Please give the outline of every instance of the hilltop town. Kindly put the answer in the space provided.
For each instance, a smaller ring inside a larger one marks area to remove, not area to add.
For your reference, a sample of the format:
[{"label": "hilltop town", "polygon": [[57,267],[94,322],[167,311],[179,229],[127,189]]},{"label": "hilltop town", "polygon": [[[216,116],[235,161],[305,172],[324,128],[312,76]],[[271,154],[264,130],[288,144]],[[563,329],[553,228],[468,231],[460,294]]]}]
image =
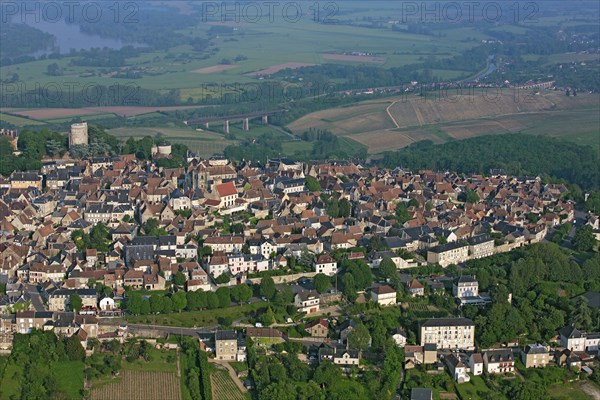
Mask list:
[{"label": "hilltop town", "polygon": [[[485,176],[456,174],[451,171],[386,169],[344,160],[301,162],[283,158],[235,164],[221,155],[203,159],[189,152],[185,168],[159,168],[155,160],[170,155],[170,145],[155,147],[152,160],[140,160],[134,155],[43,160],[41,170],[16,172],[0,180],[0,350],[10,355],[16,335],[49,330],[61,338],[75,337],[89,358],[115,341],[123,344],[138,337],[176,347],[183,345],[167,338],[180,335],[191,337],[214,363],[248,363],[257,370],[255,348],[250,356],[248,341],[268,355],[296,351],[299,361],[320,366],[329,361],[347,375],[373,368],[390,377],[391,393],[432,395],[422,376],[402,389],[410,370],[447,371],[458,387],[481,375],[517,373],[515,360],[521,358],[524,368],[554,365],[593,375],[600,335],[562,319],[547,331],[505,341],[480,337],[479,326],[471,317],[498,303],[510,310],[513,292],[499,295],[490,282],[490,273],[476,262],[554,243],[569,246],[583,240],[575,231],[592,235],[592,243],[600,237],[598,215],[577,210],[564,184],[547,183],[537,176],[508,176],[498,169]],[[246,390],[269,386],[247,371],[233,378]],[[402,351],[401,364],[388,372],[385,351],[389,342]],[[596,284],[587,294],[590,307],[598,308]],[[374,323],[373,310],[383,310],[386,320]],[[87,137],[72,135],[70,145],[87,142]]]}]

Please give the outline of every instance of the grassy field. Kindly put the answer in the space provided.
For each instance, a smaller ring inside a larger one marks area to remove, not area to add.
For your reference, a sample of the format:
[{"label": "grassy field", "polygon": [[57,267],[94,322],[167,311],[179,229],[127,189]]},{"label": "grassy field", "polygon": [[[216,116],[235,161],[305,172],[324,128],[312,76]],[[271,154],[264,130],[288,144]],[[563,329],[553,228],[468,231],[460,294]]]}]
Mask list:
[{"label": "grassy field", "polygon": [[57,363],[54,369],[58,385],[67,398],[72,399],[80,398],[83,387],[84,379],[84,366],[82,361],[62,361]]},{"label": "grassy field", "polygon": [[176,355],[175,351],[171,350],[150,348],[148,352],[149,352],[150,357],[149,361],[139,359],[132,362],[123,361],[123,370],[136,371],[159,372],[177,372],[177,368],[176,364],[169,360],[169,356],[175,357]]},{"label": "grassy field", "polygon": [[218,309],[175,313],[161,315],[131,316],[126,317],[126,320],[131,323],[150,324],[167,326],[198,327],[214,325],[218,324],[219,318],[245,319],[255,313],[259,312],[267,307],[268,302],[260,302],[256,303],[241,305]]},{"label": "grassy field", "polygon": [[0,371],[1,372],[0,379],[2,383],[0,386],[0,400],[8,400],[14,398],[20,398],[21,389],[20,385],[23,378],[23,366],[12,363],[8,363],[8,357],[1,357],[6,361],[2,363],[5,364]]},{"label": "grassy field", "polygon": [[46,123],[44,122],[18,116],[5,113],[0,113],[0,125],[3,125],[3,122],[11,124],[20,127],[30,125],[38,126],[39,125],[45,125]]},{"label": "grassy field", "polygon": [[362,102],[348,107],[338,107],[309,114],[287,125],[293,132],[298,133],[310,128],[327,129],[337,135],[355,140],[367,146],[371,154],[403,147],[420,140],[429,140],[439,143],[482,135],[520,132],[560,137],[581,144],[599,147],[600,122],[596,116],[599,105],[598,95],[584,94],[570,98],[559,92],[545,91],[538,95],[525,92],[506,91],[496,98],[495,94],[480,91],[458,96],[451,94],[430,94],[427,98],[410,96]]}]

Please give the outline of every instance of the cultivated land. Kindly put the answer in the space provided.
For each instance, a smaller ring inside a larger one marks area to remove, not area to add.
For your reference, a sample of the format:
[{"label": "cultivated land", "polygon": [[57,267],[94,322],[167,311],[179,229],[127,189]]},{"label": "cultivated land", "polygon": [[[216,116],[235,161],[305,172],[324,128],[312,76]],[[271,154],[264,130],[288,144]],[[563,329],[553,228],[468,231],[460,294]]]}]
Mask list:
[{"label": "cultivated land", "polygon": [[544,91],[535,96],[531,91],[520,91],[517,96],[513,90],[507,89],[498,96],[495,89],[488,92],[478,91],[468,95],[442,94],[431,94],[426,97],[411,96],[368,101],[349,106],[324,110],[309,114],[287,125],[295,133],[303,132],[309,128],[326,129],[337,135],[350,138],[369,147],[369,152],[373,154],[406,146],[414,142],[427,139],[439,143],[482,135],[521,132],[561,137],[578,143],[599,146],[600,122],[597,117],[599,98],[594,94],[580,94],[575,97],[567,97],[562,92]]},{"label": "cultivated land", "polygon": [[198,108],[202,106],[180,106],[158,107],[117,106],[107,106],[103,107],[66,108],[19,109],[5,108],[0,111],[16,116],[20,116],[30,118],[34,120],[53,120],[58,118],[75,117],[86,117],[96,115],[115,115],[128,117],[142,115],[158,111],[163,112],[180,110]]},{"label": "cultivated land", "polygon": [[120,379],[116,382],[111,382],[101,386],[92,390],[91,397],[92,400],[137,400],[155,399],[176,400],[181,399],[181,394],[179,378],[175,372],[163,372],[133,371],[125,370],[121,372]]},{"label": "cultivated land", "polygon": [[212,392],[214,400],[244,400],[249,399],[249,395],[242,393],[240,390],[226,371],[222,369],[216,369],[211,375]]},{"label": "cultivated land", "polygon": [[356,55],[334,54],[323,54],[322,57],[327,60],[346,61],[356,62],[379,63],[385,63],[385,58],[380,57],[364,56]]}]

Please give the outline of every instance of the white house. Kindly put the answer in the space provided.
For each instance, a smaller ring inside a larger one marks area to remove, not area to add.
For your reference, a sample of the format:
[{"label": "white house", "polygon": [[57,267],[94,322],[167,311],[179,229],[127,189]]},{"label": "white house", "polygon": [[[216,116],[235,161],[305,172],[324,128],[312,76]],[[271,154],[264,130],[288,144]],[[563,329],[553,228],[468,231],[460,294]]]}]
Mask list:
[{"label": "white house", "polygon": [[460,276],[457,281],[453,283],[453,293],[454,297],[461,299],[471,297],[476,297],[479,295],[478,288],[478,283],[474,276],[464,275],[466,276]]},{"label": "white house", "polygon": [[469,358],[469,365],[471,373],[476,376],[484,374],[483,373],[484,365],[483,358],[481,354],[482,353],[473,353]]},{"label": "white house", "polygon": [[494,350],[486,351],[483,356],[485,369],[488,374],[495,374],[510,373],[514,371],[514,357],[512,349],[500,349],[498,350]]},{"label": "white house", "polygon": [[115,309],[115,302],[112,298],[108,297],[105,297],[99,301],[99,309],[105,311],[110,311]]},{"label": "white house", "polygon": [[396,291],[388,285],[382,285],[372,289],[371,294],[373,301],[380,305],[384,306],[391,305],[396,305]]},{"label": "white house", "polygon": [[329,276],[334,276],[337,272],[337,262],[330,256],[325,254],[320,256],[313,266],[317,273],[322,273]]},{"label": "white house", "polygon": [[310,291],[303,291],[299,292],[295,295],[294,302],[296,307],[299,312],[304,312],[308,314],[314,313],[319,311],[320,298],[317,291],[312,290]]},{"label": "white house", "polygon": [[407,341],[407,335],[405,331],[401,328],[397,328],[393,334],[392,337],[396,345],[402,348],[406,345]]},{"label": "white house", "polygon": [[451,375],[457,383],[462,383],[470,381],[470,378],[468,374],[468,368],[455,354],[451,354],[445,358],[446,362]]}]

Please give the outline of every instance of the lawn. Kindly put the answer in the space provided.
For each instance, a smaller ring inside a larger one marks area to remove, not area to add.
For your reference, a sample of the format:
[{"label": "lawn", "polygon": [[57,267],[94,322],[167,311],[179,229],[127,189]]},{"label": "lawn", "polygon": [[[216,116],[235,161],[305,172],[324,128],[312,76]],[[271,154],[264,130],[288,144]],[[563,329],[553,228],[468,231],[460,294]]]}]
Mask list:
[{"label": "lawn", "polygon": [[488,398],[485,396],[490,396],[495,393],[488,387],[484,381],[481,376],[475,376],[471,375],[471,381],[466,383],[456,385],[459,394],[462,400],[473,400],[477,399]]},{"label": "lawn", "polygon": [[83,388],[84,378],[84,365],[82,361],[60,361],[55,364],[54,369],[58,387],[59,387],[61,392],[65,394],[66,398],[73,399],[81,398],[81,392]]},{"label": "lawn", "polygon": [[187,312],[153,315],[129,316],[125,318],[129,323],[149,324],[167,326],[198,327],[216,325],[219,323],[219,318],[230,318],[233,320],[244,319],[255,313],[259,313],[267,308],[268,302],[257,302],[259,303],[247,304],[218,309],[195,311],[185,311]]},{"label": "lawn", "polygon": [[132,362],[123,361],[123,370],[158,372],[177,372],[177,367],[174,361],[176,358],[176,352],[172,350],[149,348],[149,354],[150,356],[149,361],[144,361],[143,359],[139,359]]},{"label": "lawn", "polygon": [[573,383],[561,384],[557,384],[549,386],[548,393],[550,399],[555,400],[589,400],[593,398],[584,392],[580,387],[582,383],[580,382],[571,382]]},{"label": "lawn", "polygon": [[0,376],[0,380],[2,383],[0,386],[0,400],[7,400],[20,397],[21,387],[20,387],[23,374],[23,370],[22,366],[12,363],[8,363],[3,369],[2,373]]}]

